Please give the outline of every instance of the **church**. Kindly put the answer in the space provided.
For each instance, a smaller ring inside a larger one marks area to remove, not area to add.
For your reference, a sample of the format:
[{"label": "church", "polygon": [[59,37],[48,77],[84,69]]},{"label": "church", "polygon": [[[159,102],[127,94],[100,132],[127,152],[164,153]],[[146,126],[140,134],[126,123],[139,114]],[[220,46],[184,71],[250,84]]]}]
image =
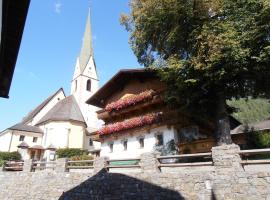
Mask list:
[{"label": "church", "polygon": [[96,129],[98,121],[96,115],[97,107],[84,103],[98,90],[99,82],[93,52],[91,27],[90,12],[87,17],[87,21],[80,54],[77,58],[73,77],[71,83],[71,94],[67,96],[62,88],[61,88],[45,100],[22,119],[22,121],[7,129],[0,133],[0,151],[10,152],[15,151],[20,151],[23,160],[27,159],[42,160],[54,160],[56,149],[61,148],[77,148],[90,150],[88,152],[98,153],[100,148],[100,143],[92,140],[88,133],[92,132]]}]

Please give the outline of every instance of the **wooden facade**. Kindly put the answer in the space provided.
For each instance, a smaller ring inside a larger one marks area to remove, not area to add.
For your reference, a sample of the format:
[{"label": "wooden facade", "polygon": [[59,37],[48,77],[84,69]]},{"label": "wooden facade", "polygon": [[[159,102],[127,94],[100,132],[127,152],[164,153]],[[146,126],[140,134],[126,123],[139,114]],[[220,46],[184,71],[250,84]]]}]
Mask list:
[{"label": "wooden facade", "polygon": [[[164,101],[164,96],[166,89],[166,85],[159,80],[155,73],[144,69],[128,70],[121,71],[117,74],[94,95],[87,101],[90,104],[101,107],[101,110],[97,111],[98,118],[104,121],[107,127],[112,129],[116,127],[109,125],[116,124],[120,126],[125,126],[125,120],[132,119],[137,117],[144,116],[150,113],[161,113],[160,120],[154,123],[127,129],[125,129],[105,134],[99,131],[92,133],[93,139],[98,140],[102,142],[107,141],[113,141],[119,139],[124,139],[133,136],[139,137],[146,132],[150,132],[154,128],[162,126],[173,127],[176,131],[176,135],[175,139],[179,147],[180,153],[198,153],[209,152],[212,147],[216,145],[214,138],[214,132],[213,125],[209,122],[205,123],[197,121],[191,117],[185,115],[178,110],[169,108]],[[130,105],[120,109],[111,110],[105,109],[111,104],[116,104],[124,99],[132,99],[144,92],[149,90],[154,91],[153,96],[145,101]],[[236,143],[243,142],[242,136],[234,136],[233,138]],[[239,125],[238,121],[232,118],[232,129]],[[186,132],[183,134],[191,134],[185,139],[182,133],[184,129]]]}]

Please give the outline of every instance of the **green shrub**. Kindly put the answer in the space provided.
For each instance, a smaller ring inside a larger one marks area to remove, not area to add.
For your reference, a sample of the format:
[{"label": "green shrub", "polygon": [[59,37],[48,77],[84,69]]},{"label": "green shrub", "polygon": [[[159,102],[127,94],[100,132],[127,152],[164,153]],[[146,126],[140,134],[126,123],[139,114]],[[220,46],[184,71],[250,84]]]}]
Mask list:
[{"label": "green shrub", "polygon": [[88,151],[86,150],[84,150],[76,148],[65,148],[61,149],[58,149],[56,152],[56,156],[57,154],[58,158],[69,158],[75,156],[87,155],[88,153]]},{"label": "green shrub", "polygon": [[1,160],[0,160],[0,167],[4,166],[2,165],[7,161]]},{"label": "green shrub", "polygon": [[256,132],[252,131],[247,133],[247,143],[249,148],[266,148],[270,148],[270,133],[269,131],[265,132]]},{"label": "green shrub", "polygon": [[21,156],[20,153],[16,152],[0,152],[0,160],[6,161],[11,160],[21,160]]}]

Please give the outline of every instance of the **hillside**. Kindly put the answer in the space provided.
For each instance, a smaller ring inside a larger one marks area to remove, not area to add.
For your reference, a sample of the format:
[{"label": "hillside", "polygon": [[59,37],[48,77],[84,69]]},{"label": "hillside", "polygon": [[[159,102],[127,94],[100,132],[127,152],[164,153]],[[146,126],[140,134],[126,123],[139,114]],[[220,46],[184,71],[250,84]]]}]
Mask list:
[{"label": "hillside", "polygon": [[238,112],[234,113],[233,116],[240,121],[240,122],[245,123],[257,122],[265,119],[270,118],[270,101],[265,99],[250,99],[246,100],[244,99],[240,99],[238,100],[232,100],[227,102],[228,104],[229,105],[235,107],[239,109]]}]

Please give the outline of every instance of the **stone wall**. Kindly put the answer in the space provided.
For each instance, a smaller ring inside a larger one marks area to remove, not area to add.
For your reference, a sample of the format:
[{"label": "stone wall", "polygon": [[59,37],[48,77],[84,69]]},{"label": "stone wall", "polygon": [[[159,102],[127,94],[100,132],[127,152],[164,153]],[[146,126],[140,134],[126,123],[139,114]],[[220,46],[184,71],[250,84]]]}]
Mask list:
[{"label": "stone wall", "polygon": [[159,200],[164,199],[200,199],[204,200],[217,199],[270,199],[270,173],[263,169],[255,171],[245,171],[240,164],[239,147],[234,145],[215,147],[212,153],[214,166],[208,170],[190,170],[187,168],[181,171],[181,167],[177,167],[171,172],[159,171],[157,165],[155,155],[151,154],[142,155],[141,172],[118,173],[114,173],[106,171],[106,158],[100,158],[94,163],[95,167],[102,170],[93,170],[93,173],[65,172],[64,173],[63,164],[59,165],[63,170],[30,172],[0,172],[0,200],[10,199],[15,200],[23,199],[34,200],[53,199],[74,200],[78,199],[82,200],[87,199],[155,199]]}]

